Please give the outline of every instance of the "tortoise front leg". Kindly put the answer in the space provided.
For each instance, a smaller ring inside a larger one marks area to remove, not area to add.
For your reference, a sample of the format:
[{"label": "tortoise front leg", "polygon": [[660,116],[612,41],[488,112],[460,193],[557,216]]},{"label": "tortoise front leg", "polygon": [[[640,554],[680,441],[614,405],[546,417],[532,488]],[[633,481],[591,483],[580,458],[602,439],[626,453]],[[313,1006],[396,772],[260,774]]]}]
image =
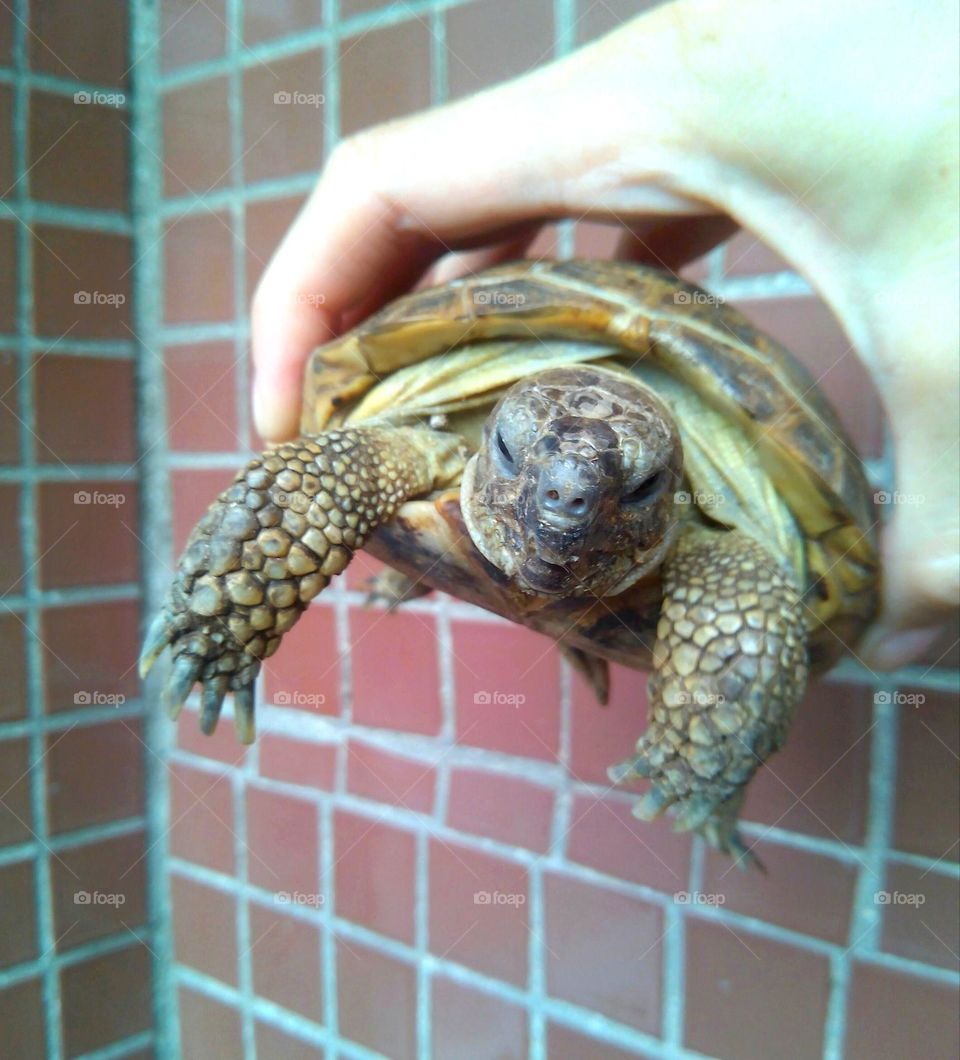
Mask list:
[{"label": "tortoise front leg", "polygon": [[459,475],[463,464],[458,437],[405,426],[344,428],[274,447],[248,463],[197,524],[182,555],[164,607],[152,624],[139,662],[143,677],[169,643],[176,658],[164,693],[169,712],[176,719],[195,682],[203,684],[200,724],[205,733],[214,731],[226,691],[234,691],[237,732],[243,743],[254,740],[253,685],[262,660],[272,655],[308,604],[340,572],[376,527],[392,518],[403,502],[444,486]]},{"label": "tortoise front leg", "polygon": [[635,815],[650,821],[672,806],[677,830],[697,829],[716,848],[742,858],[748,854],[735,825],[747,783],[765,759],[782,745],[807,679],[806,631],[800,594],[790,578],[759,543],[734,531],[713,531],[696,525],[685,530],[664,566],[664,597],[648,691],[650,718],[648,730],[638,743],[636,756],[609,771],[613,782],[649,776],[653,786],[634,808]]}]

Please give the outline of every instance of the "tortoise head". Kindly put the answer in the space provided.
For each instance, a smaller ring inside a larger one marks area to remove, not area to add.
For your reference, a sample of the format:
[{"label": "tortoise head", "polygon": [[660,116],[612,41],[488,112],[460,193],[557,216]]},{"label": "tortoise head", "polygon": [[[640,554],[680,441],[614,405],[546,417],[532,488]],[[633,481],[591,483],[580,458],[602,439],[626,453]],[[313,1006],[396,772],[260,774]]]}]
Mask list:
[{"label": "tortoise head", "polygon": [[472,540],[485,557],[527,592],[554,595],[615,595],[658,566],[671,545],[678,519],[673,496],[681,485],[683,458],[679,434],[669,410],[651,390],[623,375],[578,364],[544,371],[518,382],[500,399],[485,423],[481,444],[464,472],[460,503]]}]

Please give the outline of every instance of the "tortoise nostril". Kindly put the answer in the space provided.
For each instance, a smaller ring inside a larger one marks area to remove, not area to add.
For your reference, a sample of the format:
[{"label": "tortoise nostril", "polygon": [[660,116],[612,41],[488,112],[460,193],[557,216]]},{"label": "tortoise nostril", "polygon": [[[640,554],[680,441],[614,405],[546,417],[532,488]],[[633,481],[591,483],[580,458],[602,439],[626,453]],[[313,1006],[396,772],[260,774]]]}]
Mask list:
[{"label": "tortoise nostril", "polygon": [[559,500],[559,492],[556,490],[549,490],[546,495],[548,499],[555,501]]},{"label": "tortoise nostril", "polygon": [[571,510],[575,512],[581,512],[585,506],[585,500],[581,497],[573,499],[570,503]]}]

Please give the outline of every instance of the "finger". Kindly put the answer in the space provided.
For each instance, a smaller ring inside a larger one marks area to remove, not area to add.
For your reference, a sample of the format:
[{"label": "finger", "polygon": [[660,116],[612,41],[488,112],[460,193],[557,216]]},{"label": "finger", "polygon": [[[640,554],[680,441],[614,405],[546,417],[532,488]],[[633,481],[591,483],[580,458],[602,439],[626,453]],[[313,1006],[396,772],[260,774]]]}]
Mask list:
[{"label": "finger", "polygon": [[649,264],[676,273],[689,263],[698,259],[728,239],[738,231],[739,225],[732,219],[720,213],[701,217],[653,218],[630,224],[619,242],[615,258]]}]

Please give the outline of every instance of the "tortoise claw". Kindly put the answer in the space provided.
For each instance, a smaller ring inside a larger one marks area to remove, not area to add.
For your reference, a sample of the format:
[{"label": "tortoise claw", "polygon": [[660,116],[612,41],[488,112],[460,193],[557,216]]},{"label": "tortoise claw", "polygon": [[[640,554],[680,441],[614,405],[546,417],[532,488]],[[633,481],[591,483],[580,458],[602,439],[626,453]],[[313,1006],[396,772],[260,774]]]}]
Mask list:
[{"label": "tortoise claw", "polygon": [[684,832],[701,828],[709,819],[716,809],[715,800],[705,796],[687,798],[681,802],[677,809],[673,828],[674,832]]},{"label": "tortoise claw", "polygon": [[675,795],[672,795],[659,786],[653,786],[632,808],[632,815],[642,820],[652,821],[659,817],[665,810],[677,800]]},{"label": "tortoise claw", "polygon": [[139,672],[141,679],[145,679],[156,661],[172,639],[173,630],[165,610],[156,615],[147,633],[139,659]]},{"label": "tortoise claw", "polygon": [[203,665],[202,661],[190,655],[182,654],[176,660],[170,677],[164,693],[164,699],[168,714],[172,721],[177,720],[196,680],[200,675]]},{"label": "tortoise claw", "polygon": [[216,729],[225,695],[228,688],[228,679],[223,675],[218,675],[204,681],[199,722],[201,730],[205,735],[212,735]]},{"label": "tortoise claw", "polygon": [[234,721],[236,733],[241,743],[249,745],[255,742],[255,703],[254,690],[251,685],[247,685],[234,691]]},{"label": "tortoise claw", "polygon": [[608,777],[613,784],[617,785],[629,780],[650,778],[655,771],[646,758],[639,754],[632,758],[611,766],[607,770]]}]

